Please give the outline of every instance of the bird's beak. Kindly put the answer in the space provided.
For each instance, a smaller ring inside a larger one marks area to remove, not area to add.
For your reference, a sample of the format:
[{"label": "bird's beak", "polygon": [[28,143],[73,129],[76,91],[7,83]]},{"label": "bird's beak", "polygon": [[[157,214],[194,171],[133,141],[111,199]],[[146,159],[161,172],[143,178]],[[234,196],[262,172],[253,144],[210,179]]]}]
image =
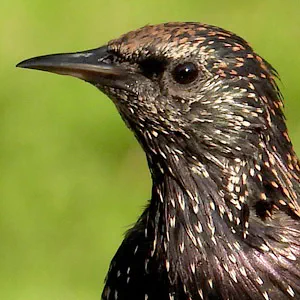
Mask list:
[{"label": "bird's beak", "polygon": [[99,48],[81,52],[61,54],[55,54],[36,57],[25,60],[16,65],[17,67],[41,70],[59,74],[73,76],[92,83],[101,83],[104,81],[118,79],[123,76],[125,76],[125,70],[114,64],[108,59],[110,55],[107,51],[107,47],[104,46]]}]

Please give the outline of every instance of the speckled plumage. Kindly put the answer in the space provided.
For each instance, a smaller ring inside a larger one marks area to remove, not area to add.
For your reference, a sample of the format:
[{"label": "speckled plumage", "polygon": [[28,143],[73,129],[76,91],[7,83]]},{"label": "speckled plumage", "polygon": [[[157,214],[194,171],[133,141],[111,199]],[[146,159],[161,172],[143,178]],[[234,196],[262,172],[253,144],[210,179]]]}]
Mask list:
[{"label": "speckled plumage", "polygon": [[[97,61],[126,70],[126,75],[116,77],[116,73],[102,79],[85,79],[106,93],[112,99],[125,122],[134,133],[146,154],[153,181],[152,196],[146,209],[134,227],[129,231],[111,263],[102,297],[103,300],[170,300],[227,299],[231,300],[262,299],[300,299],[300,251],[299,164],[288,135],[282,110],[282,98],[275,81],[276,71],[252,49],[242,38],[220,28],[198,23],[168,23],[144,27],[126,34],[108,43],[106,53]],[[191,63],[197,67],[197,78],[189,83],[180,84],[173,79],[176,66]]]}]

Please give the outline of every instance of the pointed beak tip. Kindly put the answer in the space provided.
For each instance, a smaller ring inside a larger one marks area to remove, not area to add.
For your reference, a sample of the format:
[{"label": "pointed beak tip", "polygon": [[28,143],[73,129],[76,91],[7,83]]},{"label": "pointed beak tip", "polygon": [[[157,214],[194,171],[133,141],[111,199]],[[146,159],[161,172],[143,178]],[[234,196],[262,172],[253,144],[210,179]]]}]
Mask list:
[{"label": "pointed beak tip", "polygon": [[19,68],[34,69],[36,68],[36,64],[34,60],[35,59],[30,58],[32,59],[27,59],[20,62],[16,64],[16,67]]},{"label": "pointed beak tip", "polygon": [[26,62],[26,60],[25,60],[23,61],[22,61],[16,64],[16,67],[19,68],[28,68],[28,66]]}]

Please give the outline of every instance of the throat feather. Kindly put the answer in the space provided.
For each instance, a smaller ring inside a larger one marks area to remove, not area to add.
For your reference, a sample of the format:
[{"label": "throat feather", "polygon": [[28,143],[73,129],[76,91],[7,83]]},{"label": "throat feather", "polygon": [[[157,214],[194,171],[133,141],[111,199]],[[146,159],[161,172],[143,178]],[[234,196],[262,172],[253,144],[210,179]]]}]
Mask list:
[{"label": "throat feather", "polygon": [[[153,183],[152,198],[149,208],[149,219],[153,219],[154,234],[152,254],[163,258],[165,268],[171,283],[182,282],[187,294],[191,297],[198,297],[202,293],[213,291],[213,285],[221,285],[225,282],[230,286],[251,273],[256,283],[260,282],[264,269],[260,266],[261,270],[256,270],[249,260],[243,256],[243,251],[247,251],[249,256],[263,252],[268,253],[272,248],[264,226],[271,228],[278,226],[272,219],[276,216],[277,205],[286,206],[286,214],[292,214],[297,217],[291,208],[287,203],[292,203],[293,186],[292,181],[296,179],[285,174],[283,165],[273,163],[273,169],[268,168],[259,153],[251,158],[237,158],[227,159],[210,156],[202,156],[202,162],[195,156],[182,156],[176,159],[169,152],[166,159],[159,161],[159,168],[154,157],[149,160],[152,171]],[[277,157],[269,153],[275,161]]]}]

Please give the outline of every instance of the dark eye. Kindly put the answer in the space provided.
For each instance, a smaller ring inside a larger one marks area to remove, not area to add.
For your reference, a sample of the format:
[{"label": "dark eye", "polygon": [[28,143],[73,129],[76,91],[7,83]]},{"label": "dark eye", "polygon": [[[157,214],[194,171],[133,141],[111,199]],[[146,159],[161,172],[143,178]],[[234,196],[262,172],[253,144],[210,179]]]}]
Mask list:
[{"label": "dark eye", "polygon": [[188,84],[194,81],[198,76],[199,71],[198,70],[197,66],[194,63],[190,62],[185,62],[187,63],[180,64],[175,67],[172,73],[173,77],[175,81],[181,84]]}]

